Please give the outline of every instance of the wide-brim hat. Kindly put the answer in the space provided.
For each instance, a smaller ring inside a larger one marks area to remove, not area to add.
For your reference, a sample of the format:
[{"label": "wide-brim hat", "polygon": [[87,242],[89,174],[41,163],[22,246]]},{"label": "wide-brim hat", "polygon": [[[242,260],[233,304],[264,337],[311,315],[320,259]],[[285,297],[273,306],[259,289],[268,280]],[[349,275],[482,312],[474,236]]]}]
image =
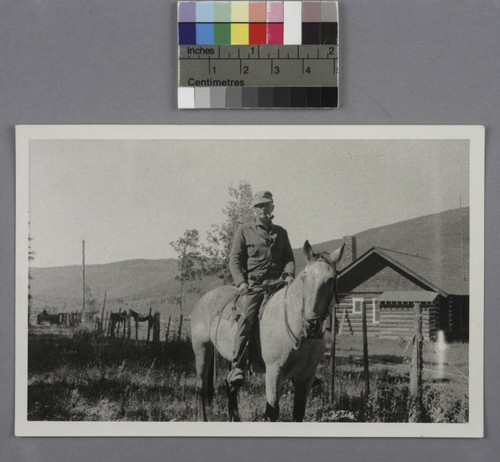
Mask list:
[{"label": "wide-brim hat", "polygon": [[269,191],[262,191],[255,193],[253,198],[252,207],[254,207],[257,205],[267,203],[272,203],[273,201],[273,197],[271,192]]}]

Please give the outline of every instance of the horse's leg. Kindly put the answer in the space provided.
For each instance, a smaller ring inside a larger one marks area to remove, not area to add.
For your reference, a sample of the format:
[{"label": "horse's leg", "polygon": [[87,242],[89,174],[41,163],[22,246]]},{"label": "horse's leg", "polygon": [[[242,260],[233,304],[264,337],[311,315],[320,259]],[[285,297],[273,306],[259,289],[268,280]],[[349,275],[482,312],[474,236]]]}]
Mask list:
[{"label": "horse's leg", "polygon": [[238,398],[238,388],[232,386],[226,382],[226,388],[228,399],[228,409],[229,421],[234,422],[240,422],[240,418],[239,413],[237,396]]},{"label": "horse's leg", "polygon": [[197,403],[197,414],[196,419],[206,421],[208,420],[206,410],[207,401],[211,400],[210,391],[214,388],[209,386],[209,381],[213,379],[213,375],[209,376],[210,367],[213,360],[214,348],[210,342],[197,345],[193,344],[196,360],[196,381]]},{"label": "horse's leg", "polygon": [[295,384],[294,400],[293,417],[294,422],[302,422],[304,418],[306,405],[307,395],[311,387],[314,380],[314,373],[312,376],[303,381],[296,381]]},{"label": "horse's leg", "polygon": [[265,417],[266,421],[270,421],[273,422],[277,421],[279,413],[279,396],[281,384],[282,379],[280,369],[276,367],[268,367],[266,371],[265,377],[266,389],[266,406]]}]

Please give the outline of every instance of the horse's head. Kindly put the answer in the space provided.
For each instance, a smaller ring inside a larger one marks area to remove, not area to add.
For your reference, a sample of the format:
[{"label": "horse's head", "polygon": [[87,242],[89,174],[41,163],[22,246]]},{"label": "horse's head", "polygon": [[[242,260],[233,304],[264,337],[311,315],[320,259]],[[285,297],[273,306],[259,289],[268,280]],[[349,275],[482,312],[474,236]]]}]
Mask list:
[{"label": "horse's head", "polygon": [[43,311],[37,315],[37,324],[42,324],[42,322],[44,322],[48,316],[48,313],[46,309],[43,309]]},{"label": "horse's head", "polygon": [[303,314],[305,335],[309,337],[321,334],[323,322],[330,312],[331,305],[337,301],[337,283],[336,285],[337,271],[336,264],[340,259],[344,249],[345,243],[339,248],[330,254],[326,252],[315,253],[307,240],[303,248],[307,263],[306,267],[300,275],[303,285]]}]

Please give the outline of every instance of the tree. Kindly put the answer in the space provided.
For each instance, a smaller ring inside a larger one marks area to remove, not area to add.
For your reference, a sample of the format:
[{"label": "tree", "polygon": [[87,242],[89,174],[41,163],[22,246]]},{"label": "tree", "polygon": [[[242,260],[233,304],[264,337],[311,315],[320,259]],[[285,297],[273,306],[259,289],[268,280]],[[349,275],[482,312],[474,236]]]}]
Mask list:
[{"label": "tree", "polygon": [[[28,269],[28,326],[30,326],[31,322],[32,301],[31,286],[31,282],[30,282],[33,278],[32,271],[31,273],[30,268],[29,266]],[[33,239],[29,234],[28,239],[28,263],[30,267],[30,261],[31,263],[35,258],[35,256],[36,252],[32,250],[31,243]]]},{"label": "tree", "polygon": [[229,193],[230,199],[226,207],[223,212],[226,217],[226,221],[220,225],[212,225],[212,230],[207,233],[207,245],[202,247],[206,258],[204,269],[206,274],[217,276],[226,283],[230,283],[231,277],[229,270],[229,257],[235,232],[238,226],[251,220],[253,216],[252,209],[252,201],[253,197],[251,185],[247,182],[242,182],[236,187],[229,187]]},{"label": "tree", "polygon": [[177,240],[170,243],[170,244],[178,254],[178,268],[179,274],[175,277],[180,283],[180,292],[179,296],[180,314],[183,315],[183,306],[184,284],[187,281],[193,280],[197,278],[200,278],[203,273],[203,266],[204,259],[200,251],[199,232],[195,229],[193,229],[184,231],[184,235]]},{"label": "tree", "polygon": [[92,289],[89,285],[86,285],[85,290],[85,303],[86,311],[89,313],[95,314],[95,313],[99,312],[99,310],[97,306],[97,299]]}]

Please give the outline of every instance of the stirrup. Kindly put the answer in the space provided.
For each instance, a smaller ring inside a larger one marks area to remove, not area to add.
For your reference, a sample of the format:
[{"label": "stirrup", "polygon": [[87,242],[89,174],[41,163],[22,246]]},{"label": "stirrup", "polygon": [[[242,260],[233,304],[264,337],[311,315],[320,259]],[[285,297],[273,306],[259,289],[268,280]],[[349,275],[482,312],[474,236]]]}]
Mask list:
[{"label": "stirrup", "polygon": [[245,379],[244,375],[244,371],[240,368],[239,367],[235,367],[230,371],[228,375],[227,380],[229,384],[230,385],[234,387],[241,387],[244,383]]}]

